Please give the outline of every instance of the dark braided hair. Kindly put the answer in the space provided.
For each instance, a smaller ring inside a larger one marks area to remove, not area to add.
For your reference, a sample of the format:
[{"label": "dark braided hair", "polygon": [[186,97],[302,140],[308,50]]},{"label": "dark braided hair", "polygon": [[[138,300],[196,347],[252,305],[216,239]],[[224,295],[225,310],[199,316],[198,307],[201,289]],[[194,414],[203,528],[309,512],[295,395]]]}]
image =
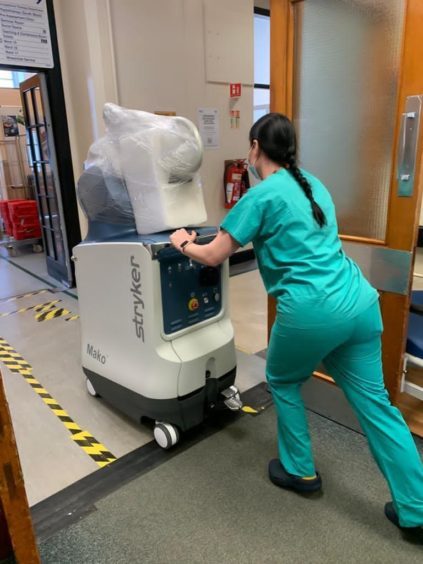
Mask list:
[{"label": "dark braided hair", "polygon": [[311,185],[302,173],[296,162],[296,136],[294,127],[290,120],[282,114],[276,113],[269,113],[258,120],[252,127],[249,135],[250,143],[257,139],[260,150],[272,161],[282,167],[285,167],[301,187],[310,202],[313,216],[320,227],[326,226],[326,218],[324,212],[314,199]]}]

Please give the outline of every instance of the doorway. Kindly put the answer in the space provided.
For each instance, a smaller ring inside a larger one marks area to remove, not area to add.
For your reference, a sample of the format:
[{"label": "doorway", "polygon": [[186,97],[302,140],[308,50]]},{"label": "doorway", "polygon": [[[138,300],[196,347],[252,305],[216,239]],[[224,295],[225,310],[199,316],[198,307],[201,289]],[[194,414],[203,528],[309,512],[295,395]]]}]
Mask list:
[{"label": "doorway", "polygon": [[[44,281],[47,285],[70,288],[75,285],[73,266],[71,259],[72,249],[81,239],[63,88],[53,4],[52,0],[47,0],[46,4],[51,44],[52,62],[46,67],[36,67],[37,63],[30,67],[14,66],[0,63],[0,72],[13,88],[16,99],[16,111],[20,122],[16,127],[20,140],[17,160],[21,171],[19,180],[0,178],[2,185],[0,192],[3,203],[0,207],[2,212],[3,236],[0,242],[0,256],[35,277]],[[14,219],[7,215],[9,205],[4,202],[10,200],[27,200],[23,207],[13,203]],[[9,120],[9,131],[13,130],[13,115]],[[33,254],[41,249],[43,254]],[[7,222],[12,225],[5,229]]]}]

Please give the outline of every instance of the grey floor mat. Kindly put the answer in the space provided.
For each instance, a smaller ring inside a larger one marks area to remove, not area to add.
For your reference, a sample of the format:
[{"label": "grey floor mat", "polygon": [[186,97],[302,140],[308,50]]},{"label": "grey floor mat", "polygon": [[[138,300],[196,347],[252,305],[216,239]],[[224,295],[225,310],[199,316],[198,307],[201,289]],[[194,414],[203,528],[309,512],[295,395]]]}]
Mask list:
[{"label": "grey floor mat", "polygon": [[41,546],[42,562],[46,564],[190,563],[335,563],[410,564],[422,562],[423,548],[402,541],[400,532],[383,517],[383,503],[390,498],[388,489],[369,455],[364,437],[312,413],[309,417],[317,465],[324,478],[324,494],[311,500],[277,488],[267,480],[267,461],[276,454],[274,408],[270,407],[258,417],[244,417],[98,502],[95,511],[79,522],[56,534]]}]

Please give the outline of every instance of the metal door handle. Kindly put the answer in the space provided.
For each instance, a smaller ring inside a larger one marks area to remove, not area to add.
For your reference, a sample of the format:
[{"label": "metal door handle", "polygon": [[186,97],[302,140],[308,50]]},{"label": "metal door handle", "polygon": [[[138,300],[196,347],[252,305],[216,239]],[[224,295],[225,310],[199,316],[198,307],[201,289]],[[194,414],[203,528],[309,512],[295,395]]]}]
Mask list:
[{"label": "metal door handle", "polygon": [[400,196],[410,197],[413,193],[417,146],[418,142],[421,104],[422,99],[421,96],[409,96],[406,102],[406,111],[402,114],[399,141],[397,168],[398,192]]}]

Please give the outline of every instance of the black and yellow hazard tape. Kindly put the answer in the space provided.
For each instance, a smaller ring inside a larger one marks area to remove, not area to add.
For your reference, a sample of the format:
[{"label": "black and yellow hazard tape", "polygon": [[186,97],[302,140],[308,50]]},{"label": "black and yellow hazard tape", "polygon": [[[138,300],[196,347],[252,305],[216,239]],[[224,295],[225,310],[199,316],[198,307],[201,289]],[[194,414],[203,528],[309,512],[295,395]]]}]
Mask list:
[{"label": "black and yellow hazard tape", "polygon": [[40,290],[34,291],[29,293],[21,294],[0,300],[0,303],[7,303],[21,299],[30,297],[36,295],[38,295],[49,292],[51,293],[55,290],[51,289],[42,289]]},{"label": "black and yellow hazard tape", "polygon": [[21,308],[8,312],[4,312],[0,313],[0,318],[6,317],[12,315],[20,313],[24,313],[28,311],[33,310],[36,312],[46,311],[52,308],[56,303],[60,302],[60,300],[53,300],[55,301],[48,302],[42,303],[44,304],[39,304],[32,306]]},{"label": "black and yellow hazard tape", "polygon": [[54,307],[62,300],[59,299],[32,306],[19,308],[19,309],[7,312],[0,312],[0,318],[1,318],[20,313],[24,313],[33,309],[36,312],[35,319],[40,322],[51,320],[60,317],[66,317],[65,321],[73,321],[79,319],[79,315],[72,313],[69,309]]},{"label": "black and yellow hazard tape", "polygon": [[24,377],[27,382],[35,392],[63,424],[70,433],[73,441],[101,467],[106,466],[115,461],[116,457],[102,444],[92,435],[87,431],[83,430],[69,415],[33,375],[33,370],[30,364],[18,353],[14,350],[6,340],[0,337],[0,361],[13,373],[17,373]]},{"label": "black and yellow hazard tape", "polygon": [[73,312],[64,308],[54,308],[44,311],[38,313],[35,317],[38,322],[48,321],[57,318],[62,317],[66,317],[65,321],[71,321],[79,319],[79,315],[71,313]]},{"label": "black and yellow hazard tape", "polygon": [[54,308],[38,313],[35,317],[35,319],[39,322],[41,322],[51,320],[59,317],[63,317],[70,314],[70,310],[68,310],[64,308]]},{"label": "black and yellow hazard tape", "polygon": [[71,321],[79,319],[80,316],[78,314],[74,314],[76,315],[73,315],[65,319],[65,321]]}]

